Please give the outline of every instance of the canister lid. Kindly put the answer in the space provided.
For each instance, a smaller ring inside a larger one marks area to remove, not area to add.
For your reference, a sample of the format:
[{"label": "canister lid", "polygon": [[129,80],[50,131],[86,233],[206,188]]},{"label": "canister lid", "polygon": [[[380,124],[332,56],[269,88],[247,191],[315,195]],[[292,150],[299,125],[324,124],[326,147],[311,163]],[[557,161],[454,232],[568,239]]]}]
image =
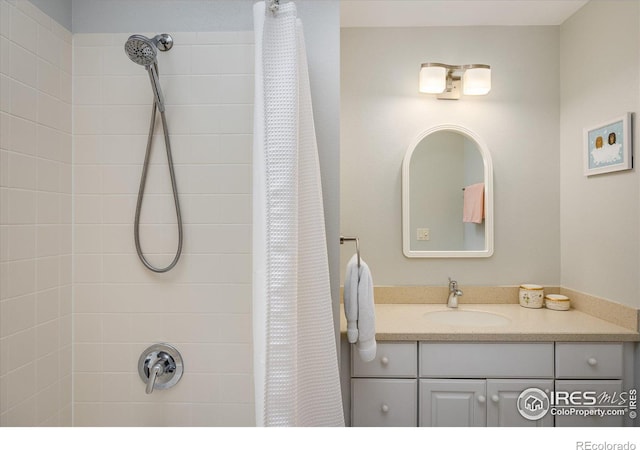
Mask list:
[{"label": "canister lid", "polygon": [[520,288],[530,290],[543,290],[544,288],[543,286],[534,284],[524,284],[520,285]]},{"label": "canister lid", "polygon": [[549,295],[545,295],[545,298],[550,300],[557,301],[570,301],[570,299],[566,296],[558,294],[547,294]]}]

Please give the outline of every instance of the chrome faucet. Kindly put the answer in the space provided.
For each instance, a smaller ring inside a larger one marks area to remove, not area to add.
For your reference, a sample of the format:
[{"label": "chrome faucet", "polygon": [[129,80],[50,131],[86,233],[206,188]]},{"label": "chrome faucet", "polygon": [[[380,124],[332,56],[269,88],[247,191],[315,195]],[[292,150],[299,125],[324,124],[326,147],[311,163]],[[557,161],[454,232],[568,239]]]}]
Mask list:
[{"label": "chrome faucet", "polygon": [[449,277],[449,294],[447,303],[447,307],[452,308],[458,308],[458,298],[464,294],[458,287],[457,281],[453,280]]}]

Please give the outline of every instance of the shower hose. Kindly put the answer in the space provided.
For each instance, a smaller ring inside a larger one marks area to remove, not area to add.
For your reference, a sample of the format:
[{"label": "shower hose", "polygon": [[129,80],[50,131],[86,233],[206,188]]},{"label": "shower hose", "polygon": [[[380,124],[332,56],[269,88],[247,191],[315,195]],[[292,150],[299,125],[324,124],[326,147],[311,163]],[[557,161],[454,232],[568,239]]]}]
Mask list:
[{"label": "shower hose", "polygon": [[143,264],[150,270],[157,273],[169,272],[177,263],[181,255],[183,242],[183,231],[181,214],[171,149],[166,119],[164,111],[160,111],[167,157],[168,167],[172,189],[178,229],[178,243],[176,253],[171,263],[167,266],[163,268],[159,268],[152,265],[145,257],[141,247],[139,230],[140,224],[140,217],[144,194],[151,153],[157,107],[155,100],[153,104],[147,144],[143,167],[137,200],[134,225],[134,235],[136,250],[139,257]]}]

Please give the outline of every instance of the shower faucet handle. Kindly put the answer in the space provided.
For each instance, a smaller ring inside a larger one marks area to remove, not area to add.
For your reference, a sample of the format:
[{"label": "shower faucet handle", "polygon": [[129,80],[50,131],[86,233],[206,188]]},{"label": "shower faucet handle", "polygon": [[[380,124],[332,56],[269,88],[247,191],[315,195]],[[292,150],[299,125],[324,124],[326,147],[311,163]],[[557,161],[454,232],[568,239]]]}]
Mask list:
[{"label": "shower faucet handle", "polygon": [[183,373],[183,364],[181,355],[175,348],[167,344],[156,344],[146,349],[139,358],[138,367],[139,376],[146,386],[145,390],[146,394],[151,394],[155,389],[162,390],[167,389],[175,385],[180,379]]}]

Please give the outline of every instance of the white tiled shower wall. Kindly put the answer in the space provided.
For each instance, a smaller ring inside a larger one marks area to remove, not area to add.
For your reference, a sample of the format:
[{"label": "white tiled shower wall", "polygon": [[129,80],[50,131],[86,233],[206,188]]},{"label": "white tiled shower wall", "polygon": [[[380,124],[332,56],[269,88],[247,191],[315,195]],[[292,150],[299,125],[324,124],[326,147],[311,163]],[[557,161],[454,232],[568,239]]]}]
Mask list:
[{"label": "white tiled shower wall", "polygon": [[[73,93],[74,97],[74,424],[81,426],[129,425],[138,426],[217,426],[254,425],[251,337],[251,152],[253,81],[253,34],[246,32],[174,33],[174,49],[158,56],[184,223],[184,253],[175,269],[161,276],[144,269],[135,252],[132,223],[151,110],[152,94],[146,70],[130,61],[122,50],[128,34],[74,34]],[[162,135],[156,135],[142,218],[142,246],[153,262],[164,266],[172,259],[176,244],[176,226]],[[159,341],[176,345],[185,360],[184,378],[172,389],[147,395],[137,373],[138,356],[146,347]]]},{"label": "white tiled shower wall", "polygon": [[0,169],[0,326],[0,426],[50,426],[71,424],[71,352],[72,348],[71,325],[72,294],[71,289],[71,214],[72,206],[71,183],[72,144],[71,133],[71,100],[72,38],[69,32],[30,3],[22,0],[0,1]]}]

